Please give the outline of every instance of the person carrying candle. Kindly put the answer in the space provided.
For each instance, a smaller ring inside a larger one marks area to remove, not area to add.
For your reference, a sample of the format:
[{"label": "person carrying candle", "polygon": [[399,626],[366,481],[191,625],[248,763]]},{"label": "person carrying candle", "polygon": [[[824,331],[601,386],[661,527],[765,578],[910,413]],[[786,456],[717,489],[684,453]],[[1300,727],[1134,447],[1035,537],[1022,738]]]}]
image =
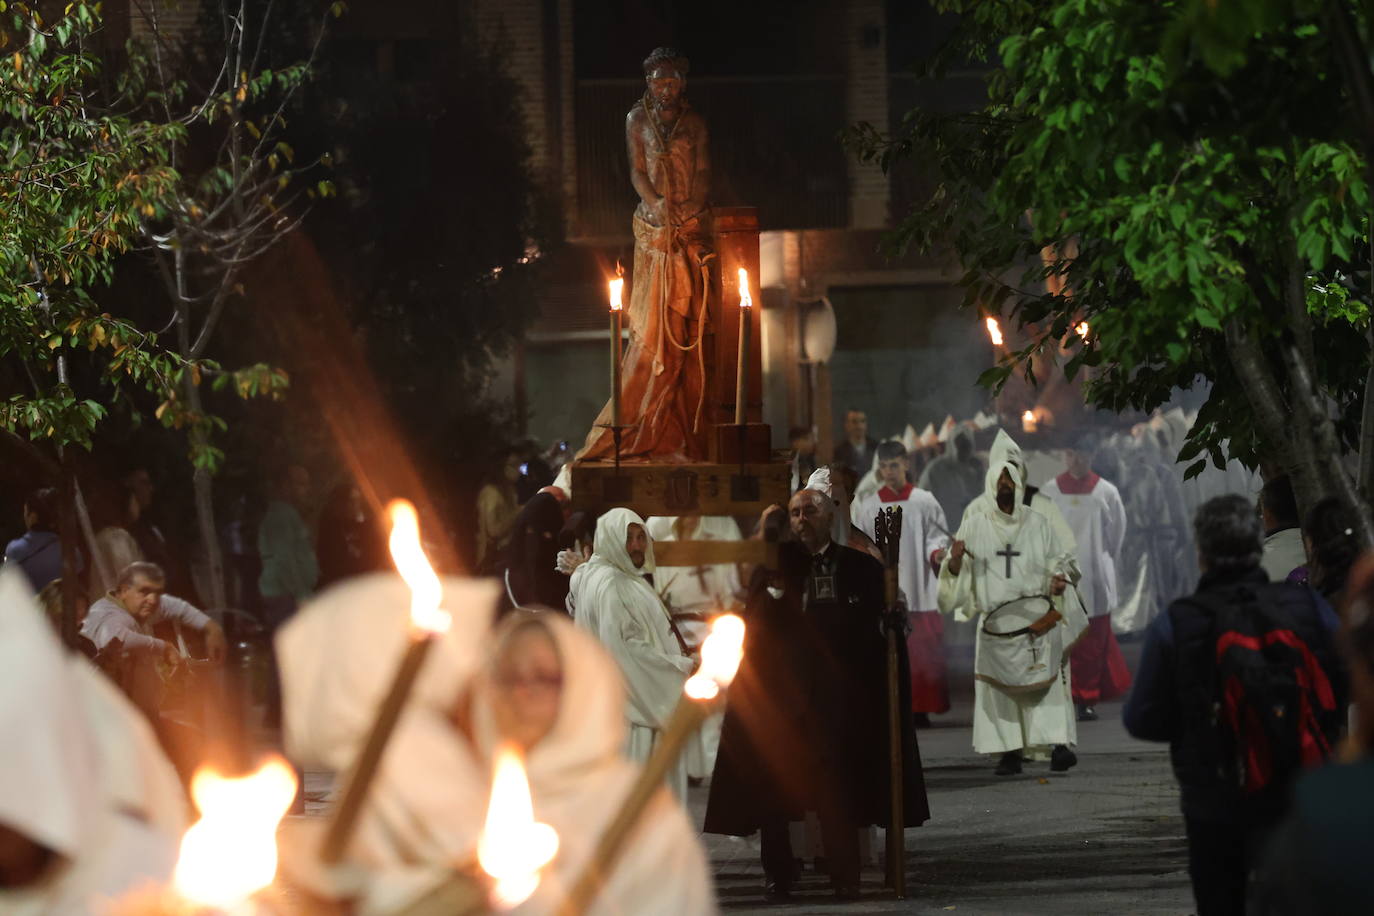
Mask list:
[{"label": "person carrying candle", "polygon": [[[745,618],[749,627],[743,662],[732,687],[703,828],[708,832],[742,837],[760,830],[766,899],[790,900],[794,859],[787,825],[812,810],[819,816],[833,888],[840,900],[858,899],[860,883],[859,827],[887,823],[890,815],[887,661],[881,618],[885,602],[882,564],[870,556],[832,540],[833,502],[821,492],[804,488],[791,498],[788,521],[795,540],[779,545],[779,571],[759,567],[752,578]],[[930,817],[914,729],[907,729],[902,750],[905,825],[918,826]],[[900,653],[899,679],[908,679],[905,651]],[[903,721],[909,721],[906,691],[901,693]]]},{"label": "person carrying candle", "polygon": [[[533,896],[515,911],[521,914],[556,913],[570,885],[586,867],[602,833],[634,782],[640,768],[622,755],[626,737],[624,684],[615,661],[596,640],[559,613],[518,611],[508,616],[497,633],[491,659],[476,681],[467,717],[480,759],[490,763],[503,745],[514,743],[523,754],[534,810],[539,820],[553,827],[559,838],[559,852]],[[718,912],[707,859],[692,822],[670,792],[661,787],[633,829],[621,858],[611,866],[591,911],[605,913],[652,913],[664,916],[702,916]]]},{"label": "person carrying candle", "polygon": [[159,749],[148,723],[95,667],[64,649],[36,604],[20,570],[0,570],[0,669],[6,673],[0,688],[0,732],[9,738],[0,790],[0,911],[9,916],[88,912],[94,900],[109,901],[150,883],[159,884],[170,879],[186,817],[185,797],[173,768]]},{"label": "person carrying candle", "polygon": [[[626,508],[612,508],[598,520],[592,557],[573,571],[570,587],[570,600],[576,624],[595,636],[614,658],[626,682],[628,693],[625,714],[630,724],[625,753],[633,760],[644,761],[650,756],[657,737],[678,702],[693,665],[685,642],[676,630],[667,607],[647,578],[655,573],[653,543],[640,516]],[[679,798],[686,798],[687,773],[685,760],[678,760],[667,781]]]}]

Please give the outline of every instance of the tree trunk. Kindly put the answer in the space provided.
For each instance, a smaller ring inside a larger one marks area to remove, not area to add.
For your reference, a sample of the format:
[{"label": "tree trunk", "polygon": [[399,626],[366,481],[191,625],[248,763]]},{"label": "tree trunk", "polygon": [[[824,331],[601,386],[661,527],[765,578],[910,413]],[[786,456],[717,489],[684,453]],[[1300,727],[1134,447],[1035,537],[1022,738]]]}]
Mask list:
[{"label": "tree trunk", "polygon": [[[193,491],[199,531],[206,555],[210,608],[221,611],[227,607],[223,554],[220,545],[214,511],[212,476],[206,468],[197,466],[193,474]],[[174,257],[174,274],[177,314],[178,349],[184,358],[191,359],[190,318],[187,299],[186,264],[183,251],[178,247]],[[182,377],[186,407],[195,417],[203,414],[203,404],[199,387],[189,372]],[[190,433],[193,451],[199,451],[208,445],[206,433],[196,426]]]},{"label": "tree trunk", "polygon": [[78,647],[77,605],[81,591],[77,562],[77,553],[72,535],[77,528],[75,463],[72,448],[65,448],[60,459],[62,472],[59,499],[59,530],[62,534],[62,572],[61,587],[62,597],[61,636],[63,643],[74,650]]}]

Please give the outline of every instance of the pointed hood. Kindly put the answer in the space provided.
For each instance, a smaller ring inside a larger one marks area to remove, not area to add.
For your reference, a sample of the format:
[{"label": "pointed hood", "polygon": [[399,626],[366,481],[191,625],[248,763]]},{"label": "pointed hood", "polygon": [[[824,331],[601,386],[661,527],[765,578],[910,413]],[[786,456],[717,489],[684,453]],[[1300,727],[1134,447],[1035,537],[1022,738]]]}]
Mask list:
[{"label": "pointed hood", "polygon": [[918,438],[919,444],[923,447],[931,447],[938,444],[939,439],[932,423],[928,423],[922,431]]},{"label": "pointed hood", "polygon": [[612,566],[629,575],[638,576],[653,574],[656,568],[652,538],[648,539],[643,567],[635,567],[625,546],[630,524],[638,524],[648,532],[646,524],[641,516],[628,508],[614,508],[604,513],[598,521],[594,541],[594,560],[599,560]]},{"label": "pointed hood", "polygon": [[921,445],[920,438],[912,425],[908,424],[905,428],[901,440],[904,447],[908,453],[916,451]]},{"label": "pointed hood", "polygon": [[989,451],[989,470],[1005,462],[1011,463],[1016,469],[1016,475],[1023,489],[1028,475],[1020,447],[1004,429],[999,429],[994,441]]}]

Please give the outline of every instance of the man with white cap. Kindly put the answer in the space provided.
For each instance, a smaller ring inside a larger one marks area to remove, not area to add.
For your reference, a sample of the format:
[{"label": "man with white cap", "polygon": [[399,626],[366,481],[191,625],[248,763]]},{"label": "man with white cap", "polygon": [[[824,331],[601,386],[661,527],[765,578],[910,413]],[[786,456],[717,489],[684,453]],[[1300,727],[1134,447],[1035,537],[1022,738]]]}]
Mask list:
[{"label": "man with white cap", "polygon": [[[605,513],[598,522],[591,559],[574,570],[569,588],[575,623],[595,636],[615,659],[626,682],[628,697],[626,708],[629,730],[626,753],[633,760],[646,761],[678,701],[693,666],[684,640],[674,627],[669,611],[647,578],[655,572],[653,545],[642,518],[628,508],[615,508]],[[681,758],[668,777],[668,783],[679,798],[686,798],[687,782],[686,762]]]}]

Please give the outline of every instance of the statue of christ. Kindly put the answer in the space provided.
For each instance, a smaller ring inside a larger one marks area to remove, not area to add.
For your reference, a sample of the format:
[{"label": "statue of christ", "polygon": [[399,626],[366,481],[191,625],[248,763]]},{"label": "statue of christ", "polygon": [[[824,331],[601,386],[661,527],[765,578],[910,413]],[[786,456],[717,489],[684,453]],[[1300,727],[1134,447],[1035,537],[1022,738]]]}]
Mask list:
[{"label": "statue of christ", "polygon": [[[621,445],[621,457],[705,459],[707,449],[707,428],[703,418],[706,366],[705,338],[713,261],[711,214],[707,201],[710,183],[709,141],[705,119],[689,106],[684,93],[689,60],[671,48],[658,48],[644,62],[647,90],[626,115],[626,138],[631,181],[641,200],[632,218],[635,243],[633,282],[629,304],[630,342],[623,356],[621,397],[625,430]],[[614,451],[608,404],[589,435],[580,458],[609,459]]]}]

